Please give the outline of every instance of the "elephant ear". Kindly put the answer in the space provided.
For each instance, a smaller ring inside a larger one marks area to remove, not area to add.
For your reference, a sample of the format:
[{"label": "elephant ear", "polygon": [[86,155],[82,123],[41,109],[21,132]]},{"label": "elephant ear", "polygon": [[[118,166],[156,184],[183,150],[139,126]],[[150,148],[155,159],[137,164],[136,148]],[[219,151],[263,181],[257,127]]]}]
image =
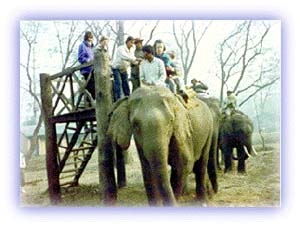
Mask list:
[{"label": "elephant ear", "polygon": [[112,110],[110,114],[110,121],[108,130],[108,134],[111,138],[114,144],[118,144],[122,149],[127,149],[129,146],[132,133],[132,129],[129,120],[128,98],[126,97],[123,99],[119,100],[113,105]]}]

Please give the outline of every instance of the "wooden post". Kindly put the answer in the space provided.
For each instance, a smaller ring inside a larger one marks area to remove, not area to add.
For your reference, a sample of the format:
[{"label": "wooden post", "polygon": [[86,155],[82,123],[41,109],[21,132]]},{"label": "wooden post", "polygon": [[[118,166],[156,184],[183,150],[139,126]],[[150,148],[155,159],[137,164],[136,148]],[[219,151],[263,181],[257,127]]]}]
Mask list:
[{"label": "wooden post", "polygon": [[52,102],[51,83],[50,78],[48,74],[40,74],[40,83],[41,93],[42,109],[44,117],[45,132],[46,144],[46,162],[48,181],[48,187],[50,198],[51,203],[54,204],[61,202],[61,194],[59,180],[59,167],[57,157],[58,152],[57,141],[57,137],[55,128],[55,124],[51,122],[52,112],[53,107],[52,106]]},{"label": "wooden post", "polygon": [[111,109],[112,104],[111,87],[111,81],[110,77],[111,73],[110,65],[109,63],[110,61],[108,53],[104,50],[96,49],[94,53],[94,74],[95,78],[96,108],[97,132],[98,148],[98,158],[99,174],[100,190],[103,196],[103,201],[105,205],[111,205],[115,203],[117,198],[117,190],[114,171],[114,153],[111,141],[106,132],[107,132],[109,120],[109,113]]}]

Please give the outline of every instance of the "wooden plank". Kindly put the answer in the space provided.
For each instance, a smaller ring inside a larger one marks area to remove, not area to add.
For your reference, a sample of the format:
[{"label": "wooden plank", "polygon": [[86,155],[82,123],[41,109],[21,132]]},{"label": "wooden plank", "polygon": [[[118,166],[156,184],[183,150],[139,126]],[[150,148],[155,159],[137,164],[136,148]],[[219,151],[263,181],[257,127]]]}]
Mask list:
[{"label": "wooden plank", "polygon": [[60,77],[62,77],[69,74],[73,74],[76,71],[80,70],[82,68],[87,67],[93,65],[94,62],[92,60],[91,62],[83,64],[78,66],[72,67],[67,68],[61,72],[50,76],[51,81],[52,80],[56,79]]},{"label": "wooden plank", "polygon": [[60,176],[60,179],[64,179],[74,177],[77,175],[75,174],[68,174],[70,175]]},{"label": "wooden plank", "polygon": [[85,147],[73,148],[71,152],[75,152],[89,149],[93,149],[96,147],[94,146],[87,146]]},{"label": "wooden plank", "polygon": [[68,169],[70,170],[65,170],[61,172],[61,174],[73,172],[77,173],[77,169]]},{"label": "wooden plank", "polygon": [[86,109],[81,111],[73,112],[56,116],[51,117],[50,120],[53,123],[61,123],[72,122],[89,121],[95,121],[95,109],[91,108],[90,109]]},{"label": "wooden plank", "polygon": [[76,159],[79,161],[67,162],[66,161],[65,166],[74,165],[75,164],[79,164],[83,161]]},{"label": "wooden plank", "polygon": [[67,182],[61,183],[60,186],[62,187],[68,185],[72,186],[73,185],[77,183],[74,181],[69,181]]}]

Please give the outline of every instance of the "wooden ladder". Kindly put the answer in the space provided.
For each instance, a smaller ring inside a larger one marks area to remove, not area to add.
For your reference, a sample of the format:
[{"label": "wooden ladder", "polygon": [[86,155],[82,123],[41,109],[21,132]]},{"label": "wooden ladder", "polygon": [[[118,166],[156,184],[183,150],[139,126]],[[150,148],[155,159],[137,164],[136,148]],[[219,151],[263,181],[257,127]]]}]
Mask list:
[{"label": "wooden ladder", "polygon": [[94,121],[82,121],[74,123],[72,126],[70,121],[66,123],[64,130],[57,143],[59,151],[58,153],[59,173],[59,178],[60,186],[63,187],[77,186],[79,179],[91,158],[94,151],[97,145],[97,136],[96,125]]}]

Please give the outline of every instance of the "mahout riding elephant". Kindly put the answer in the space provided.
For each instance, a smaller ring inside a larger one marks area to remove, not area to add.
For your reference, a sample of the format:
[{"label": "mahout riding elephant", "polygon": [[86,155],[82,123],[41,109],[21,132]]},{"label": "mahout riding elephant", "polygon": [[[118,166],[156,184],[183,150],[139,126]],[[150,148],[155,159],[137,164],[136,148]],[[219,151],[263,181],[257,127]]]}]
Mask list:
[{"label": "mahout riding elephant", "polygon": [[[176,199],[182,195],[188,174],[194,171],[196,183],[196,195],[198,200],[202,203],[207,203],[207,196],[206,179],[209,178],[211,185],[216,193],[217,189],[216,168],[215,162],[208,158],[211,144],[213,129],[213,120],[212,115],[207,105],[197,98],[190,98],[187,105],[183,99],[166,88],[157,86],[152,86],[139,88],[129,97],[123,98],[114,104],[110,119],[108,133],[111,137],[113,142],[123,149],[127,149],[130,144],[131,135],[133,134],[141,164],[145,188],[148,199],[149,205],[159,205],[161,200],[164,205],[169,206],[176,205]],[[171,176],[169,176],[168,169],[169,164],[171,168]]]},{"label": "mahout riding elephant", "polygon": [[[225,166],[224,171],[225,173],[232,170],[232,160],[238,160],[238,164],[237,168],[238,172],[242,173],[246,172],[245,159],[246,161],[251,154],[256,154],[255,148],[253,147],[252,142],[253,124],[250,118],[245,114],[242,111],[236,110],[229,116],[223,117],[220,124],[219,143],[220,148],[223,154]],[[236,148],[237,152],[237,158],[233,154],[233,149]]]}]

